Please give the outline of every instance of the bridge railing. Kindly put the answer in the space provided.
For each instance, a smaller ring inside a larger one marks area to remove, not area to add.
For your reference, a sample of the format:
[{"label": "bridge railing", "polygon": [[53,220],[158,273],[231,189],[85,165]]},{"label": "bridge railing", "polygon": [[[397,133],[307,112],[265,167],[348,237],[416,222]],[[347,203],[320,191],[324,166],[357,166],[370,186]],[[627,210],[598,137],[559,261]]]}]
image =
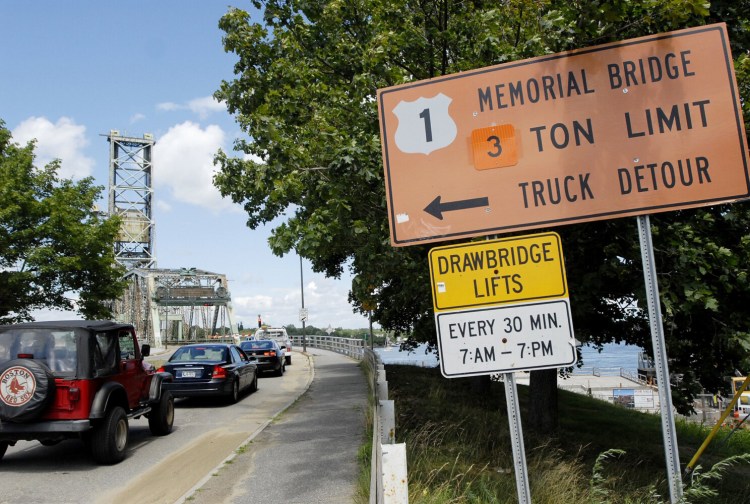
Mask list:
[{"label": "bridge railing", "polygon": [[370,492],[369,504],[408,504],[408,481],[406,451],[406,443],[395,443],[395,405],[393,400],[388,400],[388,384],[386,380],[384,366],[376,354],[367,348],[364,354],[363,361],[369,380],[374,405]]},{"label": "bridge railing", "polygon": [[[347,355],[356,359],[362,360],[365,348],[365,343],[363,339],[337,337],[325,335],[305,335],[305,343],[307,346],[324,349]],[[300,335],[291,336],[293,349],[301,350],[303,347],[303,337]]]}]

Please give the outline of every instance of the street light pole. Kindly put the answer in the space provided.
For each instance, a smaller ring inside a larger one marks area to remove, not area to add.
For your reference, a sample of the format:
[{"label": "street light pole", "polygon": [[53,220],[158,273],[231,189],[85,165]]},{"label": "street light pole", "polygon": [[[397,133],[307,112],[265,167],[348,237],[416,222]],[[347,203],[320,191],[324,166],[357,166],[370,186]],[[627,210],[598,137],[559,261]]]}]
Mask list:
[{"label": "street light pole", "polygon": [[[301,297],[301,304],[302,312],[304,312],[305,305],[304,300],[304,291],[303,270],[303,266],[302,257],[303,256],[299,255],[300,261],[300,275]],[[306,336],[305,332],[306,322],[305,318],[303,318],[302,323],[302,332],[303,352],[307,352],[306,345]]]},{"label": "street light pole", "polygon": [[369,313],[369,328],[370,344],[371,350],[374,350],[374,338],[373,331],[372,314],[372,310],[370,310]]}]

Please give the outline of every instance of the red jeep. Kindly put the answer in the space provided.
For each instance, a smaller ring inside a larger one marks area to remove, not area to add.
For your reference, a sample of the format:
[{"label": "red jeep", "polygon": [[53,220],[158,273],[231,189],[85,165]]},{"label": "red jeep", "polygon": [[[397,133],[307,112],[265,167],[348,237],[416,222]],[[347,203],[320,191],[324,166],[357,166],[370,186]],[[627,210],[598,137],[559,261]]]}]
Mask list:
[{"label": "red jeep", "polygon": [[167,373],[156,373],[144,360],[151,348],[146,343],[139,348],[133,326],[109,321],[56,321],[19,324],[0,326],[0,459],[9,447],[19,440],[38,440],[44,445],[52,445],[68,438],[80,438],[90,447],[94,459],[100,464],[114,464],[124,459],[129,435],[128,419],[146,415],[152,435],[165,435],[171,433],[174,416],[174,402],[170,392],[163,389],[162,383],[173,378]]}]

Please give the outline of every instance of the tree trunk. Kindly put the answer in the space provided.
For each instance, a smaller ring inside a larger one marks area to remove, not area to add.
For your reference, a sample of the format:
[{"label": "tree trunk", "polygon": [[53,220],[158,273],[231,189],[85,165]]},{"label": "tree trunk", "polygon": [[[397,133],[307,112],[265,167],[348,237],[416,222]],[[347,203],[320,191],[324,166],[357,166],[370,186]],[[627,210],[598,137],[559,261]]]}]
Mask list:
[{"label": "tree trunk", "polygon": [[481,375],[473,377],[472,382],[472,389],[475,394],[485,396],[489,395],[491,388],[491,380],[489,375]]},{"label": "tree trunk", "polygon": [[548,369],[546,370],[531,371],[530,377],[529,398],[529,417],[528,424],[532,430],[541,433],[547,433],[556,431],[558,426],[558,416],[557,369]]}]

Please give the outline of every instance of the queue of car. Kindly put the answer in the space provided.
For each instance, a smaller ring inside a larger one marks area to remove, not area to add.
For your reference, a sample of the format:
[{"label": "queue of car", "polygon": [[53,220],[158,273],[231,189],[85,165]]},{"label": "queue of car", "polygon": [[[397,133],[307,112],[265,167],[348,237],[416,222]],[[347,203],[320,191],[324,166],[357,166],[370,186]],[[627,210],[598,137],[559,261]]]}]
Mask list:
[{"label": "queue of car", "polygon": [[194,343],[181,346],[156,370],[144,359],[151,353],[149,344],[139,345],[133,326],[109,321],[88,321],[83,320],[29,323],[0,326],[0,460],[9,448],[19,441],[38,441],[47,447],[68,438],[80,438],[90,447],[94,460],[102,464],[113,464],[125,459],[129,436],[129,419],[145,416],[154,435],[161,436],[171,433],[175,414],[174,398],[221,397],[233,405],[243,394],[257,391],[259,374],[267,371],[280,378],[291,363],[291,343],[285,340],[285,330],[280,340],[251,338],[238,344],[218,343]]},{"label": "queue of car", "polygon": [[190,344],[178,348],[167,361],[157,371],[166,372],[173,376],[173,381],[166,383],[165,388],[171,392],[174,397],[194,397],[219,396],[227,398],[229,402],[236,403],[244,391],[255,392],[258,388],[258,365],[244,353],[240,347],[232,344]]},{"label": "queue of car", "polygon": [[240,347],[250,358],[256,362],[259,371],[270,371],[276,376],[282,376],[286,369],[286,350],[280,347],[277,341],[273,340],[261,339],[257,340],[253,339],[240,342]]}]

